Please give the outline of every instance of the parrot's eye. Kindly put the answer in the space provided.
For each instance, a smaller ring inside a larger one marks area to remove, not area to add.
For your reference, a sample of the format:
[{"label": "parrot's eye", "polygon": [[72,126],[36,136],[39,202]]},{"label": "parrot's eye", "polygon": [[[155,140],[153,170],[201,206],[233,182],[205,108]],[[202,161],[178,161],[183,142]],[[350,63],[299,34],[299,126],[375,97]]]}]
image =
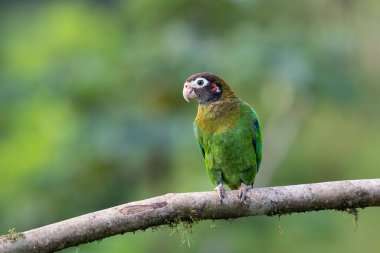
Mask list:
[{"label": "parrot's eye", "polygon": [[197,78],[195,81],[195,82],[198,86],[202,86],[208,83],[206,79],[202,78]]}]

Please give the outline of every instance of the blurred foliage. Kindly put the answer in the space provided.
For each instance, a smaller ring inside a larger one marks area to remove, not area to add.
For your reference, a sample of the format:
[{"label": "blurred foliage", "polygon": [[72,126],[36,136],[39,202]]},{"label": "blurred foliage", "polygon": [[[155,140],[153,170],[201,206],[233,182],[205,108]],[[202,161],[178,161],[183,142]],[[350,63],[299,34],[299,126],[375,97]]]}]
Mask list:
[{"label": "blurred foliage", "polygon": [[[294,1],[285,3],[277,0],[262,1],[234,0],[210,1],[141,0],[137,1],[0,1],[0,233],[5,233],[11,228],[21,231],[130,201],[150,197],[168,192],[212,190],[196,147],[192,126],[197,103],[186,104],[181,97],[182,85],[186,77],[196,72],[211,71],[225,78],[241,97],[255,107],[264,127],[264,146],[277,147],[288,134],[289,129],[297,129],[294,141],[287,149],[268,185],[281,185],[336,180],[378,177],[377,167],[380,163],[380,85],[380,35],[378,28],[380,17],[380,3],[374,0]],[[158,246],[164,252],[247,252],[252,250],[274,252],[375,252],[378,248],[379,208],[360,211],[357,231],[350,215],[337,212],[298,214],[279,218],[253,217],[229,222],[202,222],[189,231],[193,241],[190,248],[181,245],[181,236],[166,229],[123,235],[79,247],[80,252],[155,252]],[[276,123],[276,135],[268,136],[265,131],[273,116],[285,111]],[[268,150],[264,155],[262,174],[266,173],[265,162],[277,157]],[[291,116],[303,115],[295,124]],[[305,113],[301,111],[305,106],[311,109]],[[74,248],[63,252],[79,252]]]}]

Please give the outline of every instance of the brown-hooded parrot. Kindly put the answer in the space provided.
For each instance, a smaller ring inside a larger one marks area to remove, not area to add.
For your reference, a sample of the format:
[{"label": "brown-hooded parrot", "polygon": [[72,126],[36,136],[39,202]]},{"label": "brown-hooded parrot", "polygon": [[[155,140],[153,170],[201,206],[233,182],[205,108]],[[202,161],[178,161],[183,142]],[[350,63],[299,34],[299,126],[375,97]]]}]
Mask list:
[{"label": "brown-hooded parrot", "polygon": [[195,98],[199,101],[198,112],[194,124],[195,133],[200,152],[203,156],[208,174],[211,181],[214,185],[220,199],[222,202],[224,197],[224,192],[223,183],[232,189],[239,189],[239,198],[242,203],[245,199],[246,191],[252,188],[257,173],[259,169],[262,158],[262,139],[259,121],[256,113],[251,106],[237,97],[226,81],[213,74],[204,72],[195,74],[188,77],[184,85],[183,92],[183,96],[186,101]]}]

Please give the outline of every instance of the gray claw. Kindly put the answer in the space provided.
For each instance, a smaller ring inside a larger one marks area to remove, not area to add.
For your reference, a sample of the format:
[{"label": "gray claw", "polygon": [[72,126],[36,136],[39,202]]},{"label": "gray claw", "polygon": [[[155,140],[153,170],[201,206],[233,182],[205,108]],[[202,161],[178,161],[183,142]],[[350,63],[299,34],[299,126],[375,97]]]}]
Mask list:
[{"label": "gray claw", "polygon": [[215,189],[218,194],[219,197],[221,202],[222,203],[225,196],[225,191],[223,187],[223,184],[221,183],[219,183],[216,187]]},{"label": "gray claw", "polygon": [[248,185],[250,186],[245,185],[242,181],[240,188],[239,186],[239,191],[238,196],[240,200],[240,203],[243,204],[245,200],[246,196],[246,192],[254,187],[252,186],[254,185]]}]

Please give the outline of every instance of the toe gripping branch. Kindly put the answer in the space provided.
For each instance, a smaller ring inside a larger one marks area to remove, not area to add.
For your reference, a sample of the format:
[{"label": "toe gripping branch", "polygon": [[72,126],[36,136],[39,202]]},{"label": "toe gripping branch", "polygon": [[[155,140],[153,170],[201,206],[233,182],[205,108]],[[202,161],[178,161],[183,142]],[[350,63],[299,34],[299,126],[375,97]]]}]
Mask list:
[{"label": "toe gripping branch", "polygon": [[253,188],[253,185],[250,185],[248,186],[242,182],[241,181],[241,185],[238,190],[239,190],[239,192],[238,196],[240,200],[241,203],[244,203],[246,196],[247,191]]},{"label": "toe gripping branch", "polygon": [[223,203],[223,200],[225,196],[225,191],[223,185],[222,179],[218,182],[220,183],[216,186],[215,190],[217,193],[220,199],[221,203]]},{"label": "toe gripping branch", "polygon": [[[240,200],[241,203],[243,204],[246,198],[246,195],[247,191],[253,188],[253,184],[247,186],[245,183],[241,182],[241,184],[239,188],[238,189],[238,196]],[[218,184],[215,188],[215,192],[216,191],[221,202],[222,204],[225,197],[225,191],[224,189],[222,180],[220,180]]]}]

